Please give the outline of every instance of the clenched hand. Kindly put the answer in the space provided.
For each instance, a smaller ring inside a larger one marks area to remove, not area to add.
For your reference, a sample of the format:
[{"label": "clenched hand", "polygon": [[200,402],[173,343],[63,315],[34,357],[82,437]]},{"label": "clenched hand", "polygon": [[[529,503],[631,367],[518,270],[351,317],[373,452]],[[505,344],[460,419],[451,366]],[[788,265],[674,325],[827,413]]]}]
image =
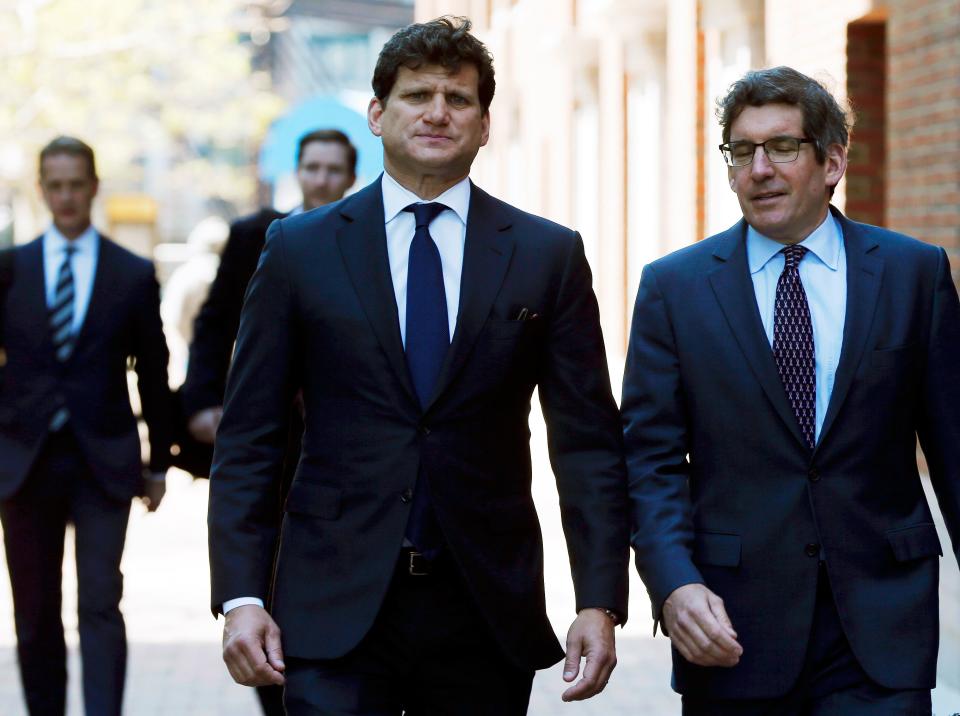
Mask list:
[{"label": "clenched hand", "polygon": [[736,639],[737,635],[723,605],[723,600],[702,584],[688,584],[680,587],[670,594],[663,606],[663,618],[673,645],[687,661],[702,666],[732,667],[738,663],[743,650]]}]

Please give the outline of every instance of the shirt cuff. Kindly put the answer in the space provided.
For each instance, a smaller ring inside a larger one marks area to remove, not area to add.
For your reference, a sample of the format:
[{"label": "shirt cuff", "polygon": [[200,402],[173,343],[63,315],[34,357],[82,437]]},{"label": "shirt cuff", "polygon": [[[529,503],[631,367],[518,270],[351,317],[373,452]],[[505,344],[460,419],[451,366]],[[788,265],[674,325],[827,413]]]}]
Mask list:
[{"label": "shirt cuff", "polygon": [[253,597],[240,597],[225,601],[222,606],[222,613],[225,615],[232,610],[240,606],[255,605],[263,608],[264,604],[263,600]]}]

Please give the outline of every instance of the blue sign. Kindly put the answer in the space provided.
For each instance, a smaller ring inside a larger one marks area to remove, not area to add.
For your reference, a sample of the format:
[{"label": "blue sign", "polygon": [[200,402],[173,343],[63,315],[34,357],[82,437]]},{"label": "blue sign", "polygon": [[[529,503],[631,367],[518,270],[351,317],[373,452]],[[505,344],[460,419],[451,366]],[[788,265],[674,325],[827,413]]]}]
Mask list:
[{"label": "blue sign", "polygon": [[317,129],[336,129],[345,132],[358,151],[357,174],[357,186],[361,187],[373,180],[381,173],[383,166],[381,139],[370,132],[365,116],[346,106],[333,96],[319,96],[306,101],[293,108],[271,125],[260,152],[259,163],[259,173],[262,180],[275,184],[280,177],[296,172],[296,154],[298,141],[304,134]]}]

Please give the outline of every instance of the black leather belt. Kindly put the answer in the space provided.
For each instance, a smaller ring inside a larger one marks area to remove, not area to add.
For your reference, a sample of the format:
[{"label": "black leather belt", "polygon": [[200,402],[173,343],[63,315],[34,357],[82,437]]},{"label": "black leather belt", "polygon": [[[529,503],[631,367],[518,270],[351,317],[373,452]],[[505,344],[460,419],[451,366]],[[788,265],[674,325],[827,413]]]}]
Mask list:
[{"label": "black leather belt", "polygon": [[411,548],[405,548],[401,550],[398,565],[398,569],[407,575],[415,577],[423,577],[438,573],[442,569],[444,560],[442,556],[437,559],[432,561],[427,559],[423,554]]}]

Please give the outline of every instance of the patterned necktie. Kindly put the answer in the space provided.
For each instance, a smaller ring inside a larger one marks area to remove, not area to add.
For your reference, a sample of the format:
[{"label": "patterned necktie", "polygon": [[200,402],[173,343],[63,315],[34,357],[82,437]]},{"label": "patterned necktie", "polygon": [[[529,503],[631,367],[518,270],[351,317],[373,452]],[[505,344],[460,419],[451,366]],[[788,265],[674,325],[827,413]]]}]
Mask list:
[{"label": "patterned necktie", "polygon": [[[52,304],[49,309],[49,323],[54,353],[58,362],[64,364],[72,354],[76,337],[73,328],[75,290],[71,259],[77,247],[69,243],[65,248],[65,257],[59,269]],[[69,419],[69,412],[61,396],[57,400],[57,404],[49,425],[51,431],[58,431]]]},{"label": "patterned necktie", "polygon": [[784,268],[779,278],[776,291],[773,350],[779,373],[789,400],[808,446],[811,450],[815,447],[816,395],[814,339],[810,310],[799,273],[799,265],[808,250],[800,245],[790,245],[781,251],[785,258]]},{"label": "patterned necktie", "polygon": [[[405,348],[407,363],[421,407],[425,408],[433,394],[442,364],[450,344],[447,307],[440,252],[429,232],[429,223],[448,207],[439,203],[418,203],[407,206],[404,210],[414,214],[416,226],[408,261]],[[428,486],[421,474],[415,488],[406,534],[408,540],[430,560],[440,552],[442,539],[431,502]]]}]

